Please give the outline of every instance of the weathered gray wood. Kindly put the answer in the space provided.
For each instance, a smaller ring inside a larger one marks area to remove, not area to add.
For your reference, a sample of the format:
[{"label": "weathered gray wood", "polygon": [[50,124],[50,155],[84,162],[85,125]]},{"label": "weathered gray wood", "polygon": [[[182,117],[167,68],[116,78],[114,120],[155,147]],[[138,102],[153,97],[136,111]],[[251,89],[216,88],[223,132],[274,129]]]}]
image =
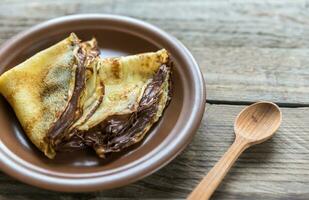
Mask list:
[{"label": "weathered gray wood", "polygon": [[[29,186],[9,178],[5,175],[0,175],[0,198],[15,199],[41,199],[42,195],[50,197],[52,199],[72,199],[79,196],[83,199],[94,198],[106,198],[117,199],[121,198],[144,199],[184,199],[199,181],[210,169],[226,150],[233,141],[233,122],[235,117],[244,106],[218,105],[212,105],[208,104],[204,117],[199,130],[193,141],[185,151],[170,164],[151,176],[128,186],[118,189],[94,193],[78,194],[70,194],[49,192]],[[283,123],[279,130],[272,140],[247,150],[236,163],[215,194],[215,199],[309,199],[309,126],[308,122],[309,108],[283,108]]]},{"label": "weathered gray wood", "polygon": [[213,1],[199,0],[193,1],[181,0],[165,1],[167,0],[151,1],[136,0],[132,1],[118,0],[114,1],[106,0],[89,0],[85,1],[79,0],[55,0],[51,1],[39,0],[34,1],[10,0],[1,0],[0,5],[0,44],[15,34],[42,21],[64,15],[79,13],[110,13],[126,15],[145,20],[162,28],[178,38],[192,51],[200,65],[206,80],[209,100],[242,101],[255,101],[259,99],[269,100],[286,103],[309,103],[309,46],[309,22],[308,1],[303,0],[299,1],[290,0],[282,1],[268,1],[252,0],[248,1],[238,0],[231,2],[227,0]]},{"label": "weathered gray wood", "polygon": [[[191,50],[199,63],[206,79],[208,99],[216,101],[254,101],[262,99],[286,103],[309,103],[309,1],[305,0],[270,1],[264,0],[233,1],[223,0],[197,0],[193,1],[183,0],[159,0],[155,1],[137,0],[132,1],[126,0],[55,0],[51,1],[41,0],[30,1],[16,0],[0,0],[0,44],[19,32],[43,21],[60,16],[78,13],[109,13],[126,15],[138,18],[157,25],[178,38]],[[244,106],[207,105],[207,110],[200,128],[191,145],[176,160],[153,175],[138,182],[119,189],[94,193],[78,194],[55,193],[29,186],[0,173],[0,199],[40,199],[48,197],[52,199],[146,199],[184,199],[203,176],[215,163],[233,141],[233,119]],[[309,108],[283,108],[284,122],[278,133],[271,141],[248,150],[236,164],[215,194],[215,199],[309,199]]]}]

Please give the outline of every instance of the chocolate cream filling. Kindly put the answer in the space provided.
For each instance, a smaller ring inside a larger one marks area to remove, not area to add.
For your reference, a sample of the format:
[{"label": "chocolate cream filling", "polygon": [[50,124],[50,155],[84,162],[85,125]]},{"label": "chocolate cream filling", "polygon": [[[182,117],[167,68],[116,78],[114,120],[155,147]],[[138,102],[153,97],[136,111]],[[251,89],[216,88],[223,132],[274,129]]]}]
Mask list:
[{"label": "chocolate cream filling", "polygon": [[74,88],[71,99],[70,99],[68,104],[66,108],[60,117],[53,125],[48,132],[48,142],[53,146],[59,144],[64,136],[65,130],[74,122],[76,118],[81,115],[80,110],[78,107],[78,103],[82,92],[85,86],[85,68],[84,64],[85,60],[85,57],[82,52],[81,48],[79,48],[77,54],[76,53],[77,67],[75,77],[75,83]]},{"label": "chocolate cream filling", "polygon": [[[106,153],[117,152],[140,141],[144,135],[143,131],[155,116],[157,112],[162,92],[162,86],[170,72],[171,68],[171,63],[167,64],[163,64],[155,75],[150,83],[146,87],[138,106],[137,111],[129,114],[111,116],[106,119],[94,127],[84,132],[76,132],[73,136],[68,139],[64,139],[55,146],[56,151],[72,151],[88,147],[92,147],[100,157],[104,158]],[[171,98],[171,80],[169,77],[168,100],[164,106],[168,104]],[[64,128],[60,130],[66,130]],[[56,129],[57,132],[60,129]],[[58,124],[62,123],[62,121]]]},{"label": "chocolate cream filling", "polygon": [[80,96],[81,98],[82,93],[85,88],[85,83],[86,65],[99,55],[99,50],[97,47],[96,43],[91,44],[87,42],[78,44],[77,51],[75,54],[75,58],[77,66],[76,67],[75,78],[75,82],[73,92],[70,100],[69,101],[67,106],[64,111],[61,115],[59,119],[52,125],[47,134],[46,141],[53,147],[54,147],[61,143],[66,135],[68,129],[82,114],[82,110],[79,106]]}]

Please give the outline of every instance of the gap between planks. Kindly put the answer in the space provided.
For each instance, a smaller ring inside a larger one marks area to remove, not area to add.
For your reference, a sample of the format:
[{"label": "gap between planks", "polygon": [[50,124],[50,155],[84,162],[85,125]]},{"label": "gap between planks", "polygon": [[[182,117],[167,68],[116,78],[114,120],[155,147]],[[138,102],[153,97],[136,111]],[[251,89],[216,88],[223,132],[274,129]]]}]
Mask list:
[{"label": "gap between planks", "polygon": [[[254,101],[236,101],[218,100],[206,99],[206,101],[208,104],[215,105],[249,105],[255,103]],[[301,103],[291,103],[273,102],[276,103],[279,107],[288,108],[296,108],[309,107],[309,104]]]}]

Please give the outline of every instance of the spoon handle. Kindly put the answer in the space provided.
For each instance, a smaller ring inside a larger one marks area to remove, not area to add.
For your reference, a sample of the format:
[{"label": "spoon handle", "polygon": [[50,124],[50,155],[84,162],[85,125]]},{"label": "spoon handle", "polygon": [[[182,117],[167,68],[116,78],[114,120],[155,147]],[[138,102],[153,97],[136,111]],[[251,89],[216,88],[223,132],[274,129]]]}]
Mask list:
[{"label": "spoon handle", "polygon": [[219,185],[229,170],[240,155],[245,149],[249,146],[247,141],[244,139],[240,137],[236,137],[235,141],[234,142],[228,150],[223,156],[209,172],[206,177],[203,178],[203,179],[190,195],[189,194],[188,200],[205,200],[210,198],[213,193]]}]

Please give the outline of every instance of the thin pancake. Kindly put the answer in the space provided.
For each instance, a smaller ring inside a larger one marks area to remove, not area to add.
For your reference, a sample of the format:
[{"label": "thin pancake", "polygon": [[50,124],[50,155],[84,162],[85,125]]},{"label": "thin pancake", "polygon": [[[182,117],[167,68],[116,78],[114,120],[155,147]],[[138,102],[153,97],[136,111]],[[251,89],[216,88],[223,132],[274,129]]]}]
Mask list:
[{"label": "thin pancake", "polygon": [[51,47],[38,53],[27,60],[1,75],[0,80],[0,91],[12,106],[22,126],[27,135],[34,144],[50,158],[55,157],[55,152],[44,139],[51,126],[59,119],[73,97],[76,69],[77,69],[76,62],[75,51],[78,47],[79,42],[75,34],[71,36]]},{"label": "thin pancake", "polygon": [[107,153],[118,152],[140,141],[144,137],[146,133],[161,116],[171,97],[169,92],[170,84],[170,66],[163,64],[158,71],[153,77],[151,81],[147,84],[146,88],[143,92],[142,97],[138,104],[136,111],[129,113],[109,116],[104,120],[97,124],[97,125],[86,131],[77,132],[70,140],[64,142],[57,147],[57,150],[62,151],[70,151],[84,148],[90,145],[102,159],[105,157]]},{"label": "thin pancake", "polygon": [[103,59],[98,63],[99,67],[99,75],[102,82],[104,83],[105,93],[103,101],[100,106],[87,122],[78,128],[79,130],[83,131],[88,130],[102,121],[109,116],[127,114],[137,111],[138,104],[142,97],[144,91],[147,85],[162,65],[167,63],[169,58],[166,50],[162,50],[151,53],[147,53],[124,57]]},{"label": "thin pancake", "polygon": [[28,137],[47,157],[52,158],[56,155],[56,151],[61,151],[92,147],[100,157],[104,158],[107,153],[119,151],[140,141],[155,122],[159,119],[170,99],[170,75],[171,71],[168,52],[164,49],[156,52],[140,54],[126,57],[100,59],[96,39],[81,43],[73,33],[70,37],[35,55],[26,61],[5,73],[0,78],[0,91],[6,98],[12,106]]},{"label": "thin pancake", "polygon": [[104,84],[105,93],[103,101],[93,114],[82,126],[78,126],[71,138],[69,138],[56,147],[58,151],[70,151],[83,148],[90,146],[95,149],[97,153],[100,157],[104,158],[106,153],[115,152],[119,151],[140,141],[151,127],[160,117],[170,98],[170,73],[171,69],[168,55],[165,49],[157,52],[117,58],[103,59],[98,62],[99,74],[99,78]]}]

